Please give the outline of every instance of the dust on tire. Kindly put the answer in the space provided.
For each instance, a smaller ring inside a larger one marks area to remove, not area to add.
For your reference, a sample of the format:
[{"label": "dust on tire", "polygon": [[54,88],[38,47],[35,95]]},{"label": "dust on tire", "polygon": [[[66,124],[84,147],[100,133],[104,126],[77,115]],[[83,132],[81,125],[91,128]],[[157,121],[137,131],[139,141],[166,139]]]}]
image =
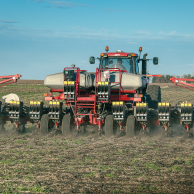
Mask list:
[{"label": "dust on tire", "polygon": [[114,123],[113,115],[107,115],[105,121],[104,132],[105,130],[105,136],[108,138],[112,136],[113,134],[113,121]]},{"label": "dust on tire", "polygon": [[133,115],[129,115],[127,119],[126,126],[126,137],[130,138],[128,137],[134,137],[135,135],[135,117]]},{"label": "dust on tire", "polygon": [[63,116],[61,129],[63,137],[64,136],[66,136],[70,134],[71,128],[71,116],[68,114],[67,114]]},{"label": "dust on tire", "polygon": [[49,118],[47,114],[44,114],[41,119],[40,126],[40,132],[43,134],[47,134],[48,132]]}]

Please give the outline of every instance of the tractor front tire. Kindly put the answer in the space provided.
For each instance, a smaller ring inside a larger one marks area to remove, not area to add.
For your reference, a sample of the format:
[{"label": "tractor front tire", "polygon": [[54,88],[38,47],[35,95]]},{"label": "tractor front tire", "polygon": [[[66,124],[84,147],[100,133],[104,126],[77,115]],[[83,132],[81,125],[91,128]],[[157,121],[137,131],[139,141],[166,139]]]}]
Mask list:
[{"label": "tractor front tire", "polygon": [[43,134],[48,134],[48,128],[49,122],[49,118],[47,114],[45,114],[41,117],[40,128],[40,132]]},{"label": "tractor front tire", "polygon": [[68,114],[67,114],[63,116],[61,129],[62,131],[62,135],[65,136],[69,135],[71,130],[71,116]]},{"label": "tractor front tire", "polygon": [[113,135],[113,130],[114,132],[113,128],[113,124],[114,118],[113,120],[113,115],[107,115],[105,121],[104,131],[105,133],[105,137],[109,138],[110,137]]},{"label": "tractor front tire", "polygon": [[135,117],[133,115],[129,115],[127,119],[126,126],[126,136],[127,138],[131,138],[135,136],[136,122]]}]

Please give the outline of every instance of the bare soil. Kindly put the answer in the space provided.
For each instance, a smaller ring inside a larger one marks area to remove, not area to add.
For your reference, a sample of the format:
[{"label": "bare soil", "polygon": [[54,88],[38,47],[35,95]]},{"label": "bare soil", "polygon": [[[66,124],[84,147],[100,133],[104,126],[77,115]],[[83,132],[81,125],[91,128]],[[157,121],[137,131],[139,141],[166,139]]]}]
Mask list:
[{"label": "bare soil", "polygon": [[[7,123],[5,133],[1,133],[0,140],[0,193],[115,193],[194,193],[194,139],[182,137],[182,127],[177,125],[173,125],[173,137],[167,137],[162,139],[160,133],[160,128],[156,128],[150,135],[139,135],[134,138],[118,137],[114,136],[108,139],[103,136],[99,136],[94,133],[94,128],[88,126],[86,134],[77,136],[72,135],[68,137],[64,137],[59,134],[54,136],[54,132],[42,137],[39,133],[34,133],[34,127],[31,123],[26,124],[27,130],[25,134],[18,134],[14,133],[12,124]],[[0,89],[3,95],[10,93],[20,93],[21,100],[27,102],[34,98],[34,100],[43,100],[43,93],[50,91],[42,85],[18,85],[14,84]],[[161,87],[162,95],[162,101],[173,103],[178,103],[178,101],[187,101],[194,103],[193,92],[189,90],[167,85],[169,87]]]},{"label": "bare soil", "polygon": [[37,85],[35,84],[40,85],[44,85],[44,80],[28,80],[18,79],[16,83],[14,84],[34,84]]},{"label": "bare soil", "polygon": [[94,134],[88,134],[76,137],[72,137],[64,138],[62,135],[52,136],[52,134],[45,136],[34,135],[29,128],[26,134],[20,135],[7,134],[0,137],[0,192],[15,193],[15,192],[24,193],[28,191],[36,193],[40,192],[57,193],[194,193],[194,187],[193,183],[194,173],[194,139],[183,139],[180,131],[175,130],[176,135],[172,138],[167,138],[161,139],[160,135],[137,137],[130,139],[123,137],[112,137],[108,139],[103,136],[99,137]]}]

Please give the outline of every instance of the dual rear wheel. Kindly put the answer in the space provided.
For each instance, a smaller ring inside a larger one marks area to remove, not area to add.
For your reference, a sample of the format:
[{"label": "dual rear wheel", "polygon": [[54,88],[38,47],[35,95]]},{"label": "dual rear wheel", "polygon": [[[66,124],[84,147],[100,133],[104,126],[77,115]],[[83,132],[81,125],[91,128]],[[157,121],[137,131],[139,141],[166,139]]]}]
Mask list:
[{"label": "dual rear wheel", "polygon": [[[70,134],[71,122],[71,116],[68,114],[67,114],[63,116],[61,128],[62,134],[64,136],[66,136]],[[40,126],[40,132],[43,134],[48,134],[49,130],[49,118],[47,114],[44,114],[41,119]]]},{"label": "dual rear wheel", "polygon": [[126,135],[128,138],[133,137],[135,136],[136,124],[136,122],[134,121],[136,121],[134,116],[133,115],[129,115],[126,122]]},{"label": "dual rear wheel", "polygon": [[65,114],[67,115],[64,115],[62,121],[62,125],[61,129],[62,133],[63,136],[67,136],[70,135],[71,125],[71,116],[69,114]]},{"label": "dual rear wheel", "polygon": [[114,120],[113,115],[107,115],[105,119],[105,123],[104,128],[105,136],[108,138],[112,136],[113,134],[113,128]]},{"label": "dual rear wheel", "polygon": [[41,118],[40,128],[40,132],[43,134],[47,134],[48,133],[49,123],[49,118],[47,114],[44,114]]},{"label": "dual rear wheel", "polygon": [[[128,138],[136,136],[135,135],[136,125],[135,127],[136,122],[134,121],[136,121],[134,116],[133,115],[129,115],[127,119],[126,126],[126,135]],[[114,119],[113,115],[107,115],[105,120],[105,124],[104,129],[105,135],[107,138],[111,137],[114,133]]]},{"label": "dual rear wheel", "polygon": [[[107,115],[105,121],[104,129],[105,135],[107,138],[111,137],[114,133],[114,119],[113,115]],[[67,136],[70,135],[71,131],[71,116],[68,114],[67,114],[63,116],[61,128],[62,134],[63,136]],[[126,136],[129,137],[133,137],[135,134],[135,118],[133,115],[129,115],[127,119],[126,126]],[[48,133],[49,123],[49,118],[47,114],[44,114],[41,119],[40,128],[40,130],[42,134],[46,134]],[[84,126],[80,127],[83,128],[84,128]],[[83,129],[84,131],[86,130],[84,129]]]}]

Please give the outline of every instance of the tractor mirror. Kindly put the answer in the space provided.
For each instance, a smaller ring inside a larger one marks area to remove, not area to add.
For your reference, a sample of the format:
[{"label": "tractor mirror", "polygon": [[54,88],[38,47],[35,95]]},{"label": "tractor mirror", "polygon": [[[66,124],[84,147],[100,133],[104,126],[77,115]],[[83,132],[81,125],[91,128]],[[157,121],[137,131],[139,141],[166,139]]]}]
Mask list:
[{"label": "tractor mirror", "polygon": [[158,65],[158,57],[154,57],[153,59],[153,63],[154,65]]},{"label": "tractor mirror", "polygon": [[90,64],[94,64],[95,62],[95,57],[91,56],[89,59]]}]

